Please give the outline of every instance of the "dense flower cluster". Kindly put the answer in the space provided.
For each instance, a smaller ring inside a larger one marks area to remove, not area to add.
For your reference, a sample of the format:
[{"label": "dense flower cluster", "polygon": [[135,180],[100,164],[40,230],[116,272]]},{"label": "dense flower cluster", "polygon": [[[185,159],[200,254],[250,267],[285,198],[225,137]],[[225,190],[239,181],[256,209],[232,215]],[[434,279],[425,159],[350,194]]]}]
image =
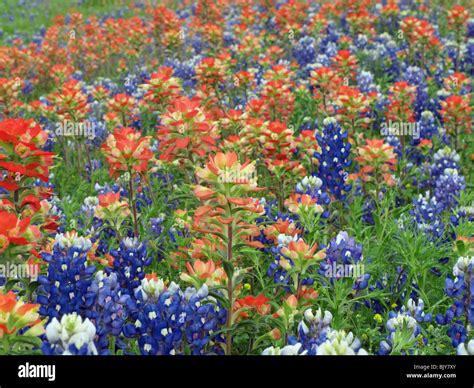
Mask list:
[{"label": "dense flower cluster", "polygon": [[166,287],[162,280],[155,277],[151,277],[142,281],[142,285],[135,290],[135,295],[140,304],[132,314],[133,322],[124,327],[124,332],[127,337],[137,336],[141,353],[147,355],[166,355],[183,353],[188,354],[203,354],[205,349],[219,351],[217,346],[209,346],[222,340],[221,335],[217,334],[219,324],[223,324],[227,313],[217,305],[212,304],[212,298],[208,296],[208,288],[204,284],[200,289],[188,288],[183,292],[175,282]]},{"label": "dense flower cluster", "polygon": [[321,150],[316,156],[319,162],[319,166],[318,175],[323,185],[323,189],[328,190],[335,200],[341,201],[345,199],[344,193],[351,190],[351,185],[347,183],[348,173],[348,169],[352,162],[349,158],[351,150],[351,145],[347,140],[348,132],[344,132],[334,119],[324,119],[323,125],[322,134],[318,134],[316,137]]},{"label": "dense flower cluster", "polygon": [[452,304],[445,314],[436,316],[437,322],[443,325],[449,325],[448,334],[452,341],[453,346],[463,348],[463,343],[467,342],[468,336],[470,332],[470,328],[474,323],[473,280],[473,273],[474,259],[471,255],[459,258],[453,268],[453,273],[454,279],[448,275],[445,281],[445,289],[446,293],[452,300]]},{"label": "dense flower cluster", "polygon": [[[429,1],[336,0],[332,2],[281,0],[258,1],[198,0],[179,2],[111,2],[100,9],[87,3],[87,13],[67,11],[52,19],[44,12],[45,25],[32,34],[18,28],[0,29],[0,353],[67,355],[220,355],[263,354],[273,355],[474,354],[473,204],[472,77],[474,73],[474,25],[468,7]],[[44,0],[35,1],[30,13],[44,11]],[[0,14],[2,22],[15,23],[7,14]],[[87,2],[78,1],[77,9],[84,10]]]},{"label": "dense flower cluster", "polygon": [[411,352],[413,347],[417,345],[417,338],[421,332],[421,328],[420,323],[426,322],[430,322],[432,318],[431,314],[424,314],[424,303],[422,299],[415,300],[409,299],[406,306],[403,306],[398,312],[392,311],[389,314],[389,318],[386,323],[386,328],[388,332],[387,340],[381,341],[379,354],[385,355],[388,354],[405,354]]}]

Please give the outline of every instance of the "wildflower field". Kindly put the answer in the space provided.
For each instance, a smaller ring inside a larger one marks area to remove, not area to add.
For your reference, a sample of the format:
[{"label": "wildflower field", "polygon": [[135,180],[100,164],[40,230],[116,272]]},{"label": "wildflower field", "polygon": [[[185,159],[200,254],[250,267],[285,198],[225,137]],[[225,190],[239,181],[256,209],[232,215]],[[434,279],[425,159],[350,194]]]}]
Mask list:
[{"label": "wildflower field", "polygon": [[474,355],[474,142],[473,127],[474,23],[470,1],[380,0],[198,0],[192,1],[4,0],[0,6],[0,355]]}]

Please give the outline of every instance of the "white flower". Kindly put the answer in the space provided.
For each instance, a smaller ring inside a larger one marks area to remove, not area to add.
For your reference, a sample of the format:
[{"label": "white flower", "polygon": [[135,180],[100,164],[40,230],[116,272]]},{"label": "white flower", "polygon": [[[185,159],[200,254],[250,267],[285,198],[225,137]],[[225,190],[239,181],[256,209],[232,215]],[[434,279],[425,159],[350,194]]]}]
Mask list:
[{"label": "white flower", "polygon": [[459,344],[457,348],[457,354],[460,355],[474,355],[474,338],[467,343],[467,344],[467,348],[465,343],[463,343]]},{"label": "white flower", "polygon": [[463,256],[465,257],[460,257],[456,263],[453,268],[453,275],[457,277],[464,274],[468,271],[469,267],[474,268],[474,256]]},{"label": "white flower", "polygon": [[326,126],[332,124],[336,124],[337,121],[336,120],[334,117],[328,117],[323,120],[323,125]]},{"label": "white flower", "polygon": [[333,317],[331,312],[327,311],[324,312],[324,316],[323,318],[322,310],[320,308],[316,311],[315,315],[312,310],[308,309],[304,312],[304,316],[305,320],[309,323],[313,323],[318,324],[322,321],[322,325],[325,326],[329,326],[331,322]]},{"label": "white flower", "polygon": [[66,232],[65,234],[61,233],[55,235],[55,243],[62,249],[68,249],[72,247],[76,248],[82,252],[87,252],[91,249],[92,245],[91,240],[78,236],[77,232],[74,231],[70,232]]},{"label": "white flower", "polygon": [[62,328],[60,323],[59,322],[56,318],[53,318],[49,325],[46,327],[45,332],[47,338],[50,343],[54,343],[58,341],[59,341]]},{"label": "white flower", "polygon": [[418,324],[417,322],[413,317],[398,313],[398,315],[388,320],[386,326],[389,331],[394,332],[397,330],[403,330],[401,329],[405,327],[408,329],[412,332],[412,337],[414,337],[414,334],[417,328]]},{"label": "white flower", "polygon": [[87,344],[88,352],[90,354],[97,355],[98,353],[93,341],[96,334],[96,329],[92,322],[88,319],[83,320],[77,313],[62,315],[60,323],[55,317],[46,328],[46,335],[48,342],[52,345],[56,345],[63,349],[63,354],[67,355],[71,354],[69,350],[70,345],[75,345],[78,349]]},{"label": "white flower", "polygon": [[360,347],[361,345],[359,339],[357,338],[350,331],[347,335],[344,330],[338,331],[333,331],[328,332],[326,341],[318,347],[317,351],[317,355],[367,355],[366,351]]},{"label": "white flower", "polygon": [[133,237],[134,238],[128,237],[127,237],[123,239],[123,243],[125,248],[130,250],[131,249],[135,249],[139,248],[140,244],[141,244],[139,240],[137,238]]},{"label": "white flower", "polygon": [[298,343],[294,345],[288,345],[280,349],[279,347],[273,347],[273,346],[266,349],[262,352],[262,355],[276,355],[289,356],[302,355],[306,355],[308,351],[304,351],[300,353],[299,352],[302,345]]},{"label": "white flower", "polygon": [[151,278],[149,279],[145,278],[141,280],[141,285],[140,289],[142,293],[143,300],[145,300],[145,301],[149,298],[153,298],[157,299],[161,293],[165,288],[165,285],[162,279],[155,278]]},{"label": "white flower", "polygon": [[88,207],[92,208],[98,205],[99,203],[98,197],[93,196],[89,196],[84,199],[84,205]]},{"label": "white flower", "polygon": [[299,238],[298,235],[292,236],[283,234],[279,234],[277,238],[278,244],[280,246],[286,246],[292,241],[298,241]]}]

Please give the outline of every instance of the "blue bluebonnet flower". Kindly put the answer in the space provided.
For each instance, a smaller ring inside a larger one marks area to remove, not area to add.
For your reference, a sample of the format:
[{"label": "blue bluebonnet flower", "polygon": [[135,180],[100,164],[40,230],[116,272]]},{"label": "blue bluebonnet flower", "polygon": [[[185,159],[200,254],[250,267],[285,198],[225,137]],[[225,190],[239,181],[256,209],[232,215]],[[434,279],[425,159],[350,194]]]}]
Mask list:
[{"label": "blue bluebonnet flower", "polygon": [[326,341],[328,332],[331,328],[330,327],[333,316],[329,311],[322,312],[320,308],[315,312],[311,309],[307,309],[303,315],[303,320],[298,325],[298,334],[297,338],[290,338],[290,342],[297,342],[302,344],[302,349],[308,352],[309,355],[315,355],[317,352],[318,346]]},{"label": "blue bluebonnet flower", "polygon": [[[219,306],[216,301],[208,295],[208,289],[205,284],[198,290],[190,287],[183,292],[173,281],[167,288],[161,279],[151,278],[142,280],[142,285],[134,292],[138,302],[137,310],[133,316],[134,322],[126,325],[123,331],[127,337],[138,337],[138,343],[141,353],[145,355],[162,355],[190,353],[195,354],[203,354],[206,347],[209,343],[215,344],[223,341],[222,336],[216,333],[225,322],[227,312]],[[220,347],[215,345],[214,352],[220,352]]]},{"label": "blue bluebonnet flower", "polygon": [[445,225],[442,219],[443,205],[439,203],[435,197],[430,197],[428,193],[424,197],[421,193],[417,198],[413,198],[413,207],[410,211],[410,214],[413,218],[414,225],[417,230],[425,233],[429,236],[437,239],[443,237]]},{"label": "blue bluebonnet flower", "polygon": [[312,176],[305,176],[301,181],[297,183],[296,188],[296,192],[300,194],[307,194],[311,195],[315,197],[322,194],[320,189],[322,185],[322,181],[318,177]]},{"label": "blue bluebonnet flower", "polygon": [[[365,198],[363,203],[362,210],[363,210],[362,217],[363,222],[370,225],[375,225],[375,221],[373,212],[375,211],[376,207],[376,206],[375,202],[373,198]],[[358,194],[362,196],[363,193]]]},{"label": "blue bluebonnet flower", "polygon": [[88,315],[95,324],[97,328],[97,336],[96,343],[98,350],[101,355],[105,355],[109,354],[109,336],[116,336],[115,347],[122,348],[126,347],[120,337],[122,330],[130,311],[134,310],[136,305],[134,300],[130,296],[123,292],[118,281],[116,273],[108,271],[109,273],[102,271],[96,273],[95,278],[88,290],[96,296],[94,304],[88,312]]},{"label": "blue bluebonnet flower", "polygon": [[[89,139],[85,140],[93,146],[99,147],[105,140],[108,134],[106,123],[102,120],[90,115],[87,119],[93,130],[93,138]],[[95,166],[91,166],[87,165],[93,172],[95,167],[97,168],[98,163],[96,160]]]},{"label": "blue bluebonnet flower", "polygon": [[181,307],[181,300],[182,296],[178,286],[173,283],[170,287],[159,294],[156,302],[151,301],[143,304],[136,316],[135,324],[129,324],[124,327],[124,333],[127,337],[138,336],[138,343],[140,350],[143,355],[165,355],[176,354],[176,350],[181,346],[182,338],[182,332],[181,328],[185,322],[185,314],[183,314]]},{"label": "blue bluebonnet flower", "polygon": [[461,222],[468,222],[473,223],[474,221],[474,206],[460,206],[462,207],[458,207],[450,217],[450,221],[454,226],[458,226]]},{"label": "blue bluebonnet flower", "polygon": [[[433,137],[440,135],[435,117],[431,111],[425,109],[421,114],[419,119],[416,124],[419,131],[419,136],[411,138],[409,145],[405,147],[405,152],[409,161],[406,168],[408,170],[413,167],[413,163],[420,169],[422,178],[418,181],[418,177],[414,178],[413,185],[423,189],[429,189],[429,180],[422,177],[427,174],[428,176],[429,172],[426,164],[431,160],[431,153],[427,156],[418,146],[423,139],[433,139]],[[402,153],[396,151],[399,156]]]},{"label": "blue bluebonnet flower", "polygon": [[291,347],[286,347],[280,350],[271,347],[266,349],[263,354],[283,354],[316,355],[345,355],[368,354],[365,350],[361,349],[361,342],[351,333],[347,333],[343,330],[339,331],[331,328],[332,315],[328,310],[323,313],[320,308],[315,312],[311,309],[307,309],[303,315],[303,319],[298,326],[298,333],[297,337],[289,336],[288,341]]},{"label": "blue bluebonnet flower", "polygon": [[360,72],[357,76],[357,84],[361,92],[364,93],[374,92],[378,91],[378,87],[377,86],[374,82],[374,75],[372,72],[368,71],[360,71]]},{"label": "blue bluebonnet flower", "polygon": [[57,318],[65,314],[74,312],[82,314],[90,308],[94,302],[94,294],[89,291],[95,269],[94,265],[88,265],[87,260],[87,252],[90,247],[90,241],[79,237],[77,238],[68,239],[61,235],[59,235],[52,253],[43,253],[41,258],[48,263],[47,275],[38,276],[38,281],[40,285],[37,301],[41,306],[38,312],[42,315],[50,318],[48,319]]},{"label": "blue bluebonnet flower", "polygon": [[53,217],[57,217],[57,221],[60,225],[57,231],[60,232],[64,232],[64,226],[67,222],[66,216],[63,211],[63,207],[62,203],[63,203],[57,196],[53,196],[49,201],[51,207],[49,211],[49,215]]},{"label": "blue bluebonnet flower", "polygon": [[135,238],[131,238],[127,237],[122,240],[118,249],[110,251],[110,254],[113,258],[113,268],[117,275],[117,279],[121,287],[127,290],[130,295],[133,295],[135,289],[140,286],[142,280],[145,276],[144,268],[152,263],[152,257],[148,256],[146,244]]},{"label": "blue bluebonnet flower", "polygon": [[164,228],[163,223],[165,220],[165,215],[161,213],[158,217],[150,218],[150,229],[154,235],[159,236],[163,233]]},{"label": "blue bluebonnet flower", "polygon": [[70,314],[64,314],[59,322],[55,317],[47,326],[45,335],[46,339],[42,346],[42,352],[47,355],[98,355],[94,340],[96,333],[96,328],[88,318],[84,319],[75,312]]},{"label": "blue bluebonnet flower", "polygon": [[[431,314],[426,314],[423,312],[424,306],[424,302],[420,297],[417,301],[410,299],[408,301],[406,307],[404,305],[398,312],[392,311],[389,312],[389,318],[386,324],[386,327],[389,333],[386,340],[383,340],[380,344],[379,354],[383,355],[390,354],[395,347],[400,347],[400,351],[403,353],[410,352],[416,347],[415,339],[420,335],[421,331],[420,323],[430,322],[432,318]],[[427,342],[426,337],[422,341]]]},{"label": "blue bluebonnet flower", "polygon": [[474,38],[474,17],[473,19],[472,17],[468,19],[467,24],[467,31],[466,36],[469,38]]},{"label": "blue bluebonnet flower", "polygon": [[304,36],[298,41],[293,49],[293,54],[296,60],[301,67],[303,67],[314,62],[316,57],[316,51],[315,47],[316,45],[316,41],[314,37],[308,36]]},{"label": "blue bluebonnet flower", "polygon": [[464,71],[465,72],[471,76],[473,76],[474,74],[474,43],[472,43],[472,39],[471,38],[471,42],[467,44],[464,50],[464,55],[462,59],[461,60],[461,64]]},{"label": "blue bluebonnet flower", "polygon": [[83,253],[87,253],[91,249],[92,245],[91,240],[82,236],[80,236],[75,232],[68,232],[64,234],[60,233],[56,234],[55,241],[54,245],[58,247],[61,251],[66,251],[71,248],[74,248],[78,252]]},{"label": "blue bluebonnet flower", "polygon": [[186,302],[184,309],[187,318],[187,322],[185,326],[185,335],[187,342],[190,346],[193,354],[204,354],[207,345],[212,341],[213,345],[210,351],[218,354],[222,354],[222,347],[218,344],[224,342],[224,337],[220,334],[214,333],[225,324],[226,316],[226,310],[221,307],[214,299],[209,296],[207,287],[202,287],[197,291],[193,288],[187,288],[184,294],[184,298]]},{"label": "blue bluebonnet flower", "polygon": [[445,291],[447,296],[451,298],[453,302],[444,315],[440,314],[436,316],[437,323],[441,325],[449,325],[447,334],[452,340],[453,347],[457,347],[466,341],[470,326],[474,325],[474,276],[473,272],[474,266],[474,256],[465,256],[459,258],[453,268],[454,279],[448,276],[445,281]]},{"label": "blue bluebonnet flower", "polygon": [[195,72],[196,64],[202,60],[201,56],[198,55],[190,59],[182,61],[175,59],[166,59],[163,65],[173,68],[173,76],[180,78],[183,82],[183,87],[187,89],[188,88],[192,88],[196,85]]},{"label": "blue bluebonnet flower", "polygon": [[430,167],[430,174],[432,182],[433,188],[438,177],[442,175],[445,169],[454,169],[459,170],[460,166],[460,157],[456,151],[446,146],[435,153],[433,157],[433,162]]},{"label": "blue bluebonnet flower", "polygon": [[436,119],[434,115],[431,111],[426,110],[421,113],[420,121],[418,121],[420,130],[420,138],[428,139],[432,139],[435,135],[439,135],[439,131],[438,126],[436,123]]},{"label": "blue bluebonnet flower", "polygon": [[371,274],[359,273],[364,271],[362,249],[362,245],[357,243],[354,238],[349,237],[347,232],[341,231],[336,237],[332,239],[326,248],[326,258],[321,262],[319,270],[320,274],[329,278],[331,282],[346,276],[354,278],[354,275],[360,275],[355,277],[353,288],[360,290],[366,288]]},{"label": "blue bluebonnet flower", "polygon": [[[318,54],[315,59],[316,65],[315,67],[327,67],[331,66],[331,58],[329,57],[325,54]],[[337,52],[337,48],[336,47],[334,54],[333,54],[334,56]]]},{"label": "blue bluebonnet flower", "polygon": [[356,48],[361,50],[365,48],[369,42],[368,38],[366,35],[362,34],[358,34],[355,40],[354,44]]},{"label": "blue bluebonnet flower", "polygon": [[419,297],[417,301],[413,299],[409,299],[406,305],[402,307],[401,312],[405,312],[409,313],[413,317],[414,317],[416,321],[420,323],[425,322],[431,322],[432,318],[432,313],[426,313],[423,311],[425,306],[424,301]]},{"label": "blue bluebonnet flower", "polygon": [[124,85],[124,90],[127,94],[139,99],[143,96],[143,91],[140,87],[150,75],[146,73],[144,74],[128,73],[124,75],[123,87]]},{"label": "blue bluebonnet flower", "polygon": [[458,174],[458,170],[454,169],[447,168],[438,178],[435,183],[434,195],[438,203],[442,206],[443,210],[450,210],[456,207],[458,203],[461,193],[466,187],[465,180],[463,176]]},{"label": "blue bluebonnet flower", "polygon": [[347,169],[351,166],[350,153],[351,146],[347,139],[347,132],[343,131],[334,118],[326,118],[323,123],[322,133],[316,135],[318,143],[321,149],[321,153],[316,153],[315,156],[320,162],[318,176],[322,182],[322,189],[327,190],[334,196],[336,200],[344,200],[346,196],[345,192],[351,191],[351,185],[347,184],[346,180],[348,172]]},{"label": "blue bluebonnet flower", "polygon": [[399,137],[390,135],[389,135],[385,138],[385,142],[391,146],[394,147],[394,151],[398,157],[401,157],[402,155],[402,145]]},{"label": "blue bluebonnet flower", "polygon": [[405,70],[403,75],[403,79],[407,82],[412,85],[419,85],[423,84],[425,77],[424,71],[420,68],[416,66],[408,66]]},{"label": "blue bluebonnet flower", "polygon": [[93,196],[95,197],[90,196],[85,198],[80,208],[80,213],[87,219],[91,219],[94,217],[95,211],[99,203],[98,197]]},{"label": "blue bluebonnet flower", "polygon": [[381,71],[386,74],[395,78],[399,77],[401,71],[400,68],[400,61],[397,57],[397,53],[400,49],[396,42],[390,34],[386,33],[382,33],[375,38],[374,42],[367,46],[365,50],[368,56],[368,61],[366,69],[371,71],[375,74]]},{"label": "blue bluebonnet flower", "polygon": [[427,111],[432,111],[436,112],[439,107],[437,105],[437,100],[429,97],[428,90],[428,86],[426,80],[425,72],[420,68],[416,66],[409,66],[405,71],[404,80],[411,84],[416,86],[416,96],[414,104],[414,110],[417,120],[421,119],[422,112]]},{"label": "blue bluebonnet flower", "polygon": [[[282,248],[287,246],[291,241],[296,241],[299,239],[299,235],[291,236],[280,234],[277,239],[278,245],[270,247],[270,253],[274,260],[272,262],[267,270],[267,276],[272,277],[275,283],[281,285],[287,286],[289,284],[291,279],[288,275],[287,271],[281,267],[280,262],[282,256],[281,251]],[[287,259],[290,264],[293,265],[292,259]]]}]

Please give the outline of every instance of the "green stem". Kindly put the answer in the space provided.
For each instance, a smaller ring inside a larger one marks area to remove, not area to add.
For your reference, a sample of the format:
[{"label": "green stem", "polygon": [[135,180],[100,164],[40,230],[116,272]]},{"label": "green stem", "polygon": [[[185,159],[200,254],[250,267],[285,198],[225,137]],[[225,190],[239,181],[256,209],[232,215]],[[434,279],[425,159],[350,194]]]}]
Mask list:
[{"label": "green stem", "polygon": [[[233,296],[233,273],[229,274],[228,273],[227,295],[228,293],[229,307],[227,312],[226,329],[227,327],[226,336],[226,355],[231,355],[232,351],[232,334],[231,330],[232,324],[232,318]],[[233,237],[232,222],[228,226],[228,232],[227,255],[227,260],[230,266],[232,262],[232,251]]]},{"label": "green stem", "polygon": [[131,171],[130,170],[129,189],[129,194],[130,206],[132,209],[133,218],[134,226],[134,236],[138,238],[138,228],[137,215],[136,204],[134,200],[133,189],[133,175]]}]

